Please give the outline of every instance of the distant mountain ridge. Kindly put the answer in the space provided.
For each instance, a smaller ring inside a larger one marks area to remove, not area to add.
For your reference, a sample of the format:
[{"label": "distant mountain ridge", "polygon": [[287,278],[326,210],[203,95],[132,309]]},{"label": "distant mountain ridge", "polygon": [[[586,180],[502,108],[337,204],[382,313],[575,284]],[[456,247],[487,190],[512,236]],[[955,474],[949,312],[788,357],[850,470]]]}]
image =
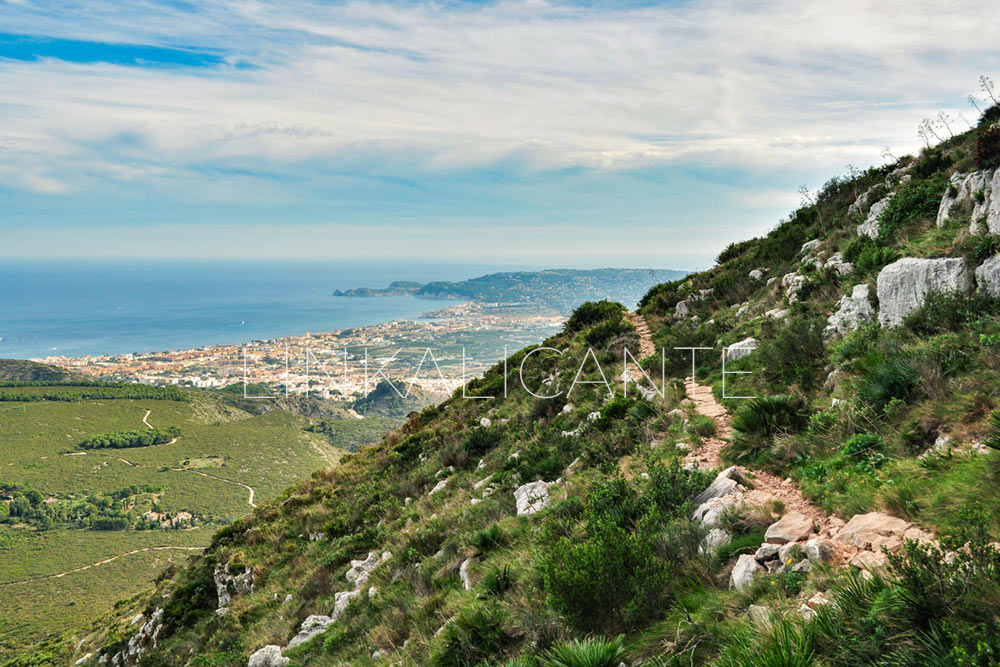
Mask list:
[{"label": "distant mountain ridge", "polygon": [[332,292],[334,297],[366,297],[412,295],[419,298],[470,300],[479,302],[530,303],[567,311],[585,299],[609,299],[633,304],[651,285],[680,278],[688,274],[680,270],[603,268],[589,270],[567,269],[552,269],[537,271],[522,271],[493,273],[462,281],[435,281],[425,284],[408,281],[395,281],[383,289],[365,287]]}]

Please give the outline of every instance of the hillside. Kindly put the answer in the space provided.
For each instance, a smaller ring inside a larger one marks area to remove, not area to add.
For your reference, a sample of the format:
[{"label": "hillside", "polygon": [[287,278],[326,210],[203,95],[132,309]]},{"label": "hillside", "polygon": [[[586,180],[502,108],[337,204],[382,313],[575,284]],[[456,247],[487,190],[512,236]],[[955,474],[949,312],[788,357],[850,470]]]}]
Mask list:
[{"label": "hillside", "polygon": [[682,271],[651,269],[609,269],[587,270],[561,269],[494,273],[462,281],[439,281],[423,284],[401,281],[394,282],[384,289],[362,288],[334,292],[333,296],[350,297],[365,297],[407,294],[422,298],[471,300],[483,303],[523,303],[567,313],[582,301],[607,299],[633,305],[651,285],[660,281],[680,278],[686,274]]},{"label": "hillside", "polygon": [[382,380],[371,392],[355,401],[352,406],[357,413],[366,416],[389,417],[405,417],[410,414],[436,402],[430,394],[417,385],[409,386],[404,380],[394,380],[392,385],[386,380]]},{"label": "hillside", "polygon": [[[544,347],[521,350],[442,404],[425,409],[379,443],[343,458],[336,468],[313,475],[217,533],[205,553],[163,578],[154,594],[126,602],[60,659],[133,665],[619,665],[992,665],[1000,659],[1000,554],[993,543],[1000,530],[1000,375],[1000,109],[992,108],[976,129],[890,165],[832,181],[768,235],[726,247],[713,269],[650,289],[635,315],[608,301],[582,304]],[[656,384],[622,382],[625,349],[642,360]]]},{"label": "hillside", "polygon": [[63,382],[83,379],[79,375],[51,365],[17,359],[0,359],[0,383],[25,382]]},{"label": "hillside", "polygon": [[[265,410],[261,400],[249,406],[225,393],[139,385],[76,381],[38,364],[7,362],[2,367],[16,370],[19,380],[0,384],[0,560],[0,607],[0,662],[24,652],[24,647],[42,641],[58,644],[89,626],[95,617],[110,612],[119,599],[147,592],[163,569],[210,544],[212,533],[277,495],[295,480],[336,462],[342,452],[377,440],[401,421],[384,419],[358,420],[342,408],[323,408],[321,400],[293,401]],[[292,413],[294,408],[325,418],[319,421]]]}]

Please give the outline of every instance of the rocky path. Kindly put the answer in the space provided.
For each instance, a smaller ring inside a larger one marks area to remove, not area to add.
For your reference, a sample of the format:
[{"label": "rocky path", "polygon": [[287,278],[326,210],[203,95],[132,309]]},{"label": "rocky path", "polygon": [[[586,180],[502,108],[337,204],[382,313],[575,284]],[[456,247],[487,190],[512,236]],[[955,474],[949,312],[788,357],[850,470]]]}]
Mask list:
[{"label": "rocky path", "polygon": [[[719,513],[724,507],[738,504],[759,505],[776,500],[783,504],[784,516],[767,530],[766,542],[774,544],[819,538],[829,556],[822,559],[843,565],[850,564],[866,569],[884,566],[886,560],[881,547],[898,552],[903,539],[934,540],[933,535],[902,519],[880,512],[856,515],[846,522],[838,517],[828,515],[824,510],[807,499],[793,481],[763,470],[746,470],[733,467],[724,470],[706,492],[708,498],[696,513],[706,525],[710,526],[702,510]],[[730,417],[725,409],[716,399],[711,387],[698,384],[692,376],[687,379],[689,397],[696,411],[713,419],[717,428],[716,436],[704,440],[698,448],[685,456],[684,463],[707,469],[722,469],[721,451],[733,434]],[[646,345],[653,347],[648,326],[635,325]],[[635,312],[629,315],[633,322],[644,319]],[[794,529],[806,528],[796,535]],[[753,487],[747,490],[743,482]],[[719,492],[711,494],[714,486]]]},{"label": "rocky path", "polygon": [[151,413],[151,409],[147,409],[145,414],[143,418],[142,419],[143,423],[150,429],[151,429],[155,428],[148,422],[148,417],[149,417]]},{"label": "rocky path", "polygon": [[76,568],[55,574],[41,576],[5,582],[0,582],[0,586],[28,583],[42,580],[62,578],[67,575],[87,570],[102,565],[110,563],[121,558],[143,552],[172,550],[193,551],[202,551],[206,547],[168,546],[157,546],[137,549],[104,559],[100,561]]},{"label": "rocky path", "polygon": [[656,349],[651,337],[651,333],[648,324],[643,316],[636,312],[631,312],[627,314],[630,321],[636,329],[640,338],[639,355],[638,360],[656,353]]}]

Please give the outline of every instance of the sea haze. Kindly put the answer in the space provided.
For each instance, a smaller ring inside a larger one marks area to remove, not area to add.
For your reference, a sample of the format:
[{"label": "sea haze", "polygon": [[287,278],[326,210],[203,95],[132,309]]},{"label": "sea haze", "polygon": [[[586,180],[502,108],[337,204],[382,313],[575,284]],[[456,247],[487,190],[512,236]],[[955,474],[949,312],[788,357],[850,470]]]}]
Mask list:
[{"label": "sea haze", "polygon": [[0,270],[0,358],[24,358],[63,355],[72,356],[165,351],[325,331],[380,323],[396,319],[414,319],[427,312],[456,302],[452,300],[420,299],[408,296],[345,299],[331,297],[331,291],[361,286],[382,287],[395,280],[462,280],[491,272],[525,267],[469,265],[284,262],[220,262],[170,261],[100,262],[35,261],[5,263]]}]

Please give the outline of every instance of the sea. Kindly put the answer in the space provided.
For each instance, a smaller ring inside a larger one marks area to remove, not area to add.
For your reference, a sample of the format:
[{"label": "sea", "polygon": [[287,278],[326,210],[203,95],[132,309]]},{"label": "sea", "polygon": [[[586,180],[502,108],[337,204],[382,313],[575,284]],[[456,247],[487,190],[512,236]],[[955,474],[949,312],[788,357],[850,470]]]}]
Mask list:
[{"label": "sea", "polygon": [[274,338],[377,324],[397,319],[415,319],[432,310],[457,303],[453,300],[422,299],[409,296],[358,298],[332,297],[333,290],[361,287],[384,287],[394,280],[461,280],[497,271],[516,270],[530,267],[431,263],[413,264],[387,263],[243,261],[6,261],[0,264],[0,358],[29,358],[159,352]]}]

